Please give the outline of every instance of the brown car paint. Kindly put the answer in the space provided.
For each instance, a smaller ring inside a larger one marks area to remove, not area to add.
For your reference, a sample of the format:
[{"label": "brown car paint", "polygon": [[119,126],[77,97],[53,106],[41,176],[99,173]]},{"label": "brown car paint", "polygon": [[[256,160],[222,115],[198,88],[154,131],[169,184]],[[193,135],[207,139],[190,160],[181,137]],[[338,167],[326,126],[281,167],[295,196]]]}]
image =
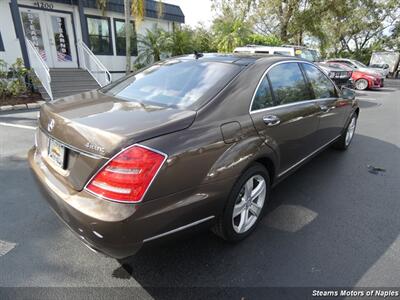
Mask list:
[{"label": "brown car paint", "polygon": [[[49,204],[67,225],[89,246],[112,257],[121,258],[134,254],[144,242],[160,235],[171,233],[203,220],[209,226],[223,211],[226,200],[237,179],[252,162],[257,161],[265,165],[269,172],[273,184],[277,183],[314,155],[334,141],[345,128],[351,116],[358,108],[356,101],[338,98],[308,101],[286,106],[269,108],[267,112],[279,115],[281,122],[278,126],[268,127],[262,121],[265,111],[249,113],[250,103],[260,80],[268,68],[277,63],[288,62],[306,63],[296,58],[284,57],[245,57],[228,55],[229,63],[241,64],[243,69],[223,90],[215,91],[214,97],[205,100],[200,107],[184,109],[147,108],[135,102],[128,102],[108,96],[98,91],[88,92],[42,106],[36,146],[29,151],[29,163]],[[141,203],[137,204],[118,203],[98,198],[82,188],[107,160],[122,149],[135,143],[139,143],[167,154],[168,158],[160,170]],[[66,172],[62,172],[46,158],[47,136],[51,136],[65,144],[69,150]],[[88,142],[105,149],[102,153],[84,146]],[[55,120],[54,129],[49,133],[46,127],[51,119]],[[225,56],[216,55],[203,59],[219,60]]]}]

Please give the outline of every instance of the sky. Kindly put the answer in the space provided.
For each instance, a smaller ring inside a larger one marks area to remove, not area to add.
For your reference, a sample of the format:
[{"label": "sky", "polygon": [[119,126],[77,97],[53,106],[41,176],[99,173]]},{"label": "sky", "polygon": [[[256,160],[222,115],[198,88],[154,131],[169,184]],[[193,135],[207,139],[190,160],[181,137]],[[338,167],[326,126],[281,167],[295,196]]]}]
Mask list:
[{"label": "sky", "polygon": [[211,11],[211,0],[163,0],[163,2],[178,5],[182,10],[185,16],[185,24],[187,25],[194,26],[201,22],[208,26],[211,24],[211,20],[213,15]]}]

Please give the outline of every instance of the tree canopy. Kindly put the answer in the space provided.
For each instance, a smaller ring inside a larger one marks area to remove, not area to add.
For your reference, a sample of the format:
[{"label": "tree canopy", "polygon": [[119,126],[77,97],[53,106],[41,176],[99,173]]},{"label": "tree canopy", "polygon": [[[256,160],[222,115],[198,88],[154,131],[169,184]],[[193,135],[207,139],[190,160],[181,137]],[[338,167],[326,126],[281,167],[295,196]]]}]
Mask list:
[{"label": "tree canopy", "polygon": [[[157,27],[152,30],[146,30],[145,35],[138,35],[139,56],[136,62],[138,66],[159,60],[164,54],[173,56],[198,52],[232,52],[235,47],[251,44],[276,46],[286,44],[304,45],[319,49],[322,57],[352,57],[367,63],[373,50],[400,50],[400,0],[212,0],[212,8],[214,15],[211,26],[207,27],[203,24],[193,27],[178,24],[174,23],[172,32],[166,32]],[[137,26],[143,18],[144,4],[143,0],[136,0],[132,1],[124,0],[126,8],[126,20],[133,14]],[[99,7],[105,7],[107,0],[97,0]],[[130,57],[127,57],[127,73],[130,69]],[[158,0],[160,13],[162,10],[162,2]],[[127,42],[127,48],[131,47]]]}]

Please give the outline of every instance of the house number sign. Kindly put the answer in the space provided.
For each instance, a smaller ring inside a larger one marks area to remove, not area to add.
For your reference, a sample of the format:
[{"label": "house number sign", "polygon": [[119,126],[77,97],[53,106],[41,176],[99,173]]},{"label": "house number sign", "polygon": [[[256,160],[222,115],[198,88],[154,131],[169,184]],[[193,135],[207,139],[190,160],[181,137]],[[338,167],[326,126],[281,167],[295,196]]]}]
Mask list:
[{"label": "house number sign", "polygon": [[42,2],[37,1],[33,3],[35,4],[34,5],[37,7],[45,9],[52,9],[50,10],[54,9],[54,5],[52,3]]}]

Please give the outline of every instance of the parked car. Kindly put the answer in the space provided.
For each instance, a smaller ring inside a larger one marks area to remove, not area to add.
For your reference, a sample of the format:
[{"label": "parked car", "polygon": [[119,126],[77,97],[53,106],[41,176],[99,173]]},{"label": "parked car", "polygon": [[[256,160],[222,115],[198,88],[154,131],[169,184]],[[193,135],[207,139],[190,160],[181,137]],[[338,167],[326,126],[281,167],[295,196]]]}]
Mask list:
[{"label": "parked car", "polygon": [[400,54],[399,52],[391,51],[382,51],[380,52],[374,52],[372,53],[370,61],[369,66],[374,68],[383,69],[386,75],[386,77],[390,76],[391,77],[396,77],[398,70],[399,70]]},{"label": "parked car", "polygon": [[374,89],[381,88],[383,85],[381,81],[381,76],[372,75],[373,73],[361,71],[360,69],[356,69],[349,66],[341,62],[332,62],[328,61],[327,64],[332,67],[337,67],[351,71],[352,71],[352,78],[354,85],[354,87],[358,90]]},{"label": "parked car", "polygon": [[330,79],[313,64],[293,57],[219,55],[209,54],[174,58],[158,63],[103,88],[47,103],[41,107],[35,146],[28,152],[29,164],[50,206],[67,225],[90,248],[116,258],[122,258],[134,254],[143,244],[201,224],[211,226],[216,234],[229,241],[240,241],[254,231],[270,199],[271,188],[322,150],[332,145],[339,149],[348,149],[354,135],[359,109],[351,89],[338,89]]},{"label": "parked car", "polygon": [[347,71],[339,68],[340,67],[332,67],[327,64],[318,63],[320,59],[317,51],[316,50],[300,46],[287,45],[278,47],[278,46],[249,45],[242,47],[238,47],[234,49],[234,53],[241,54],[273,55],[278,55],[293,56],[301,58],[315,63],[335,82],[338,87],[346,87],[353,88],[353,82],[351,78],[351,71]]},{"label": "parked car", "polygon": [[242,47],[238,47],[234,49],[234,53],[249,54],[267,54],[276,55],[293,56],[305,59],[306,60],[314,62],[319,60],[318,54],[316,50],[300,46],[287,45],[281,46],[275,46],[253,45],[247,45]]},{"label": "parked car", "polygon": [[376,69],[380,69],[385,77],[387,78],[389,74],[389,65],[385,63],[383,64],[370,64],[369,67],[372,68]]},{"label": "parked car", "polygon": [[354,72],[356,70],[361,72],[366,73],[375,77],[379,77],[380,79],[380,87],[384,87],[384,78],[386,77],[385,72],[378,68],[371,68],[360,62],[356,60],[351,59],[339,58],[334,58],[336,59],[331,59],[326,62],[335,62],[343,64],[353,69]]},{"label": "parked car", "polygon": [[338,87],[342,88],[343,87],[354,88],[354,81],[352,78],[352,73],[353,73],[351,69],[347,69],[347,70],[342,67],[336,66],[335,67],[328,64],[327,63],[320,62],[315,64],[320,67],[335,83]]}]

